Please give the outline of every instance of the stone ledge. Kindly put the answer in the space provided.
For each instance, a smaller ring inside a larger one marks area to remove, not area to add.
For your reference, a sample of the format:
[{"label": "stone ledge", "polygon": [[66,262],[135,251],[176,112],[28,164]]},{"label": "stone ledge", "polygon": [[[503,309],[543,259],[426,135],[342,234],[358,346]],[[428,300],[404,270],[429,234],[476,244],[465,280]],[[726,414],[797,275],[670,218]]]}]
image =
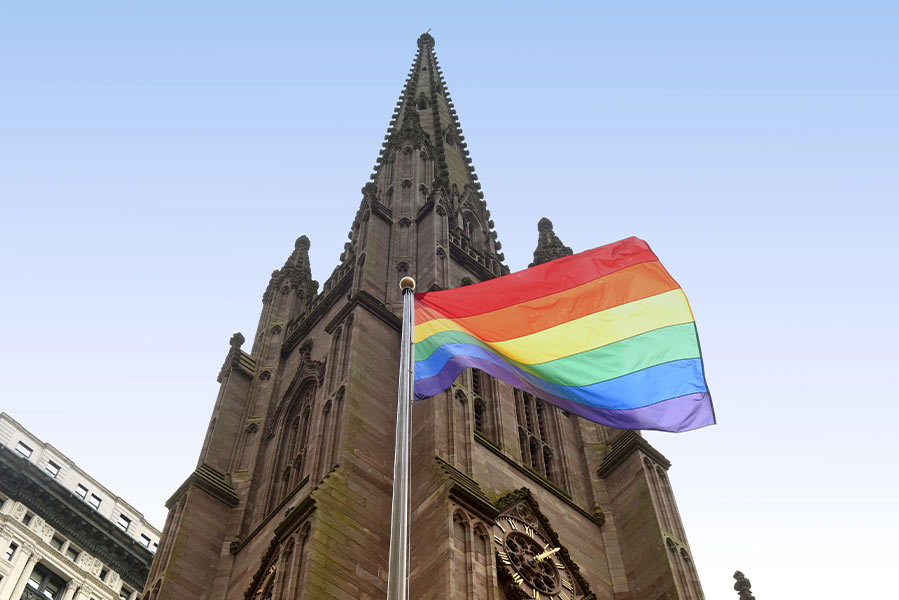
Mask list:
[{"label": "stone ledge", "polygon": [[624,431],[610,446],[597,472],[599,477],[604,478],[610,474],[635,451],[641,451],[667,470],[671,465],[670,461],[643,438],[634,431]]},{"label": "stone ledge", "polygon": [[448,475],[451,482],[450,497],[460,502],[490,522],[498,516],[499,512],[495,506],[481,489],[477,482],[440,457],[435,457],[436,462],[446,475]]},{"label": "stone ledge", "polygon": [[568,506],[592,521],[596,522],[595,515],[591,514],[583,508],[575,503],[571,497],[564,491],[545,479],[537,473],[521,465],[503,452],[489,440],[476,431],[474,436],[475,440],[501,458],[518,471],[528,477],[535,483],[558,498]]},{"label": "stone ledge", "polygon": [[200,488],[232,509],[239,503],[239,497],[234,489],[221,473],[204,463],[195,470],[166,502],[166,507],[170,509],[179,497],[183,495],[188,487],[193,486]]}]

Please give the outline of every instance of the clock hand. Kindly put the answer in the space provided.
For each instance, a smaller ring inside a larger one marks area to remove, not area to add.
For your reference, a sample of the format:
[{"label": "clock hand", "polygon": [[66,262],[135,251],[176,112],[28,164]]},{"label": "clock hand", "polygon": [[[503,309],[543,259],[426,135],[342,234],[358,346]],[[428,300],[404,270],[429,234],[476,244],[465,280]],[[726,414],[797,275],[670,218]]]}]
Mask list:
[{"label": "clock hand", "polygon": [[535,561],[541,561],[554,554],[561,549],[557,547],[550,550],[547,550],[539,554],[534,556]]}]

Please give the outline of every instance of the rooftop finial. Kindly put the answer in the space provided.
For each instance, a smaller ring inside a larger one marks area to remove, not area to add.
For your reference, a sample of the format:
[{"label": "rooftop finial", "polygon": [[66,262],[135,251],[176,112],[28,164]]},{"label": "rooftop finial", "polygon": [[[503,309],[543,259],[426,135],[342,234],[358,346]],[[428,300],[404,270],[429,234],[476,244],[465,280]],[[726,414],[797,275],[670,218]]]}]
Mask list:
[{"label": "rooftop finial", "polygon": [[744,575],[741,571],[736,571],[733,576],[736,581],[733,588],[738,592],[740,600],[755,600],[755,599],[751,592],[751,582]]},{"label": "rooftop finial", "polygon": [[533,255],[533,262],[528,266],[530,267],[573,254],[572,248],[564,245],[560,239],[554,232],[552,223],[549,219],[544,217],[538,223],[538,243]]},{"label": "rooftop finial", "polygon": [[424,49],[425,46],[433,48],[435,44],[435,40],[429,33],[431,29],[430,28],[418,38],[417,44],[420,49]]}]

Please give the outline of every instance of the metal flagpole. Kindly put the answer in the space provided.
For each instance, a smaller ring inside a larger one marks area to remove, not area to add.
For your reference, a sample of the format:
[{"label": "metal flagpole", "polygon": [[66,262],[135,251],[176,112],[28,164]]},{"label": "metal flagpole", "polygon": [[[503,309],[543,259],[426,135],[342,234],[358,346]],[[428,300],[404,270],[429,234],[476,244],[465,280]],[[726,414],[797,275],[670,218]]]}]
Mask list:
[{"label": "metal flagpole", "polygon": [[409,527],[409,457],[411,409],[414,369],[413,358],[411,350],[414,325],[414,295],[415,281],[410,277],[404,277],[400,283],[403,296],[403,309],[398,390],[394,469],[388,578],[387,600],[408,600],[408,565],[409,551],[408,547]]}]

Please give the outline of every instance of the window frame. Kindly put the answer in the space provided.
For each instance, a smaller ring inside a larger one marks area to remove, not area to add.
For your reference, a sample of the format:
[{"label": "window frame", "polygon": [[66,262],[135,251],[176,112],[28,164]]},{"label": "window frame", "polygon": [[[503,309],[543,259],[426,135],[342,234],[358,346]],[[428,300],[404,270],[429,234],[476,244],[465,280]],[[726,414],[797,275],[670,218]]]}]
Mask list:
[{"label": "window frame", "polygon": [[[19,440],[16,445],[14,449],[19,455],[28,460],[33,454],[34,450],[27,445],[23,440]],[[21,449],[27,450],[27,455],[23,450]]]},{"label": "window frame", "polygon": [[15,541],[11,541],[7,549],[4,553],[5,559],[11,563],[16,554],[19,548],[19,543],[18,545]]},{"label": "window frame", "polygon": [[61,466],[52,460],[48,460],[47,464],[44,469],[55,479],[56,479],[58,475],[61,470]]}]

